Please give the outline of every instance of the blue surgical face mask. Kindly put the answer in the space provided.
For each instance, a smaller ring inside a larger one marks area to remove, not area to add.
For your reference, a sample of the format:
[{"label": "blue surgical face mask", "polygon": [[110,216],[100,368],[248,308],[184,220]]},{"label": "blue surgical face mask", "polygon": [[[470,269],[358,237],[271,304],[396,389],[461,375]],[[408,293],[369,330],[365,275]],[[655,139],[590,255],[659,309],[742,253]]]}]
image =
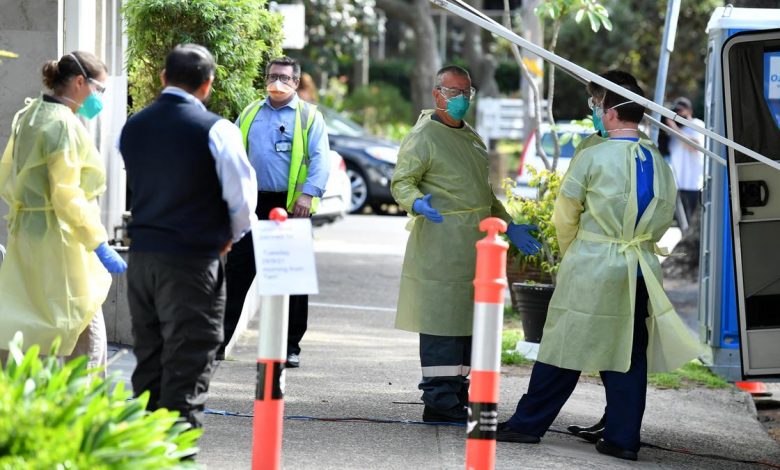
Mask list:
[{"label": "blue surgical face mask", "polygon": [[92,119],[98,115],[102,111],[103,107],[102,99],[98,94],[93,92],[89,95],[78,109],[76,114],[80,115],[88,119]]},{"label": "blue surgical face mask", "polygon": [[603,113],[598,111],[602,111],[600,107],[594,107],[592,111],[592,115],[593,123],[595,130],[600,132],[601,137],[608,137],[608,133],[604,126],[601,116]]},{"label": "blue surgical face mask", "polygon": [[456,97],[448,99],[447,102],[446,110],[450,117],[457,121],[462,120],[469,108],[470,102],[465,96],[461,94]]}]

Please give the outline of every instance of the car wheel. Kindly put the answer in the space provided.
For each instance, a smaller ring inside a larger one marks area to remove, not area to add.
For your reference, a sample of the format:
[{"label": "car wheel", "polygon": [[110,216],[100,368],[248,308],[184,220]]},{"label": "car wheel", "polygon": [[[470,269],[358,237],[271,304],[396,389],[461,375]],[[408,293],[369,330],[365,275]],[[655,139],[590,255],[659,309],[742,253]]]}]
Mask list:
[{"label": "car wheel", "polygon": [[369,193],[367,181],[361,170],[348,164],[347,169],[347,175],[349,176],[352,192],[350,211],[352,213],[358,213],[362,211],[366,205],[369,199]]}]

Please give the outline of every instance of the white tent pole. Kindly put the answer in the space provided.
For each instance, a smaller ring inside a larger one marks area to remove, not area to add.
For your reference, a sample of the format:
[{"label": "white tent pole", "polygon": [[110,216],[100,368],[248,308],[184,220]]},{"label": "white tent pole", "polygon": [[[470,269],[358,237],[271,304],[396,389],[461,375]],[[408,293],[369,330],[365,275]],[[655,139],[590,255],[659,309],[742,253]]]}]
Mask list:
[{"label": "white tent pole", "polygon": [[487,17],[465,4],[460,0],[429,0],[434,4],[507,40],[537,55],[559,67],[631,100],[653,111],[678,123],[686,126],[708,137],[741,153],[776,169],[780,171],[780,162],[775,161],[705,128],[690,120],[686,119],[648,99],[634,93],[570,61],[550,52],[545,49],[530,42]]}]

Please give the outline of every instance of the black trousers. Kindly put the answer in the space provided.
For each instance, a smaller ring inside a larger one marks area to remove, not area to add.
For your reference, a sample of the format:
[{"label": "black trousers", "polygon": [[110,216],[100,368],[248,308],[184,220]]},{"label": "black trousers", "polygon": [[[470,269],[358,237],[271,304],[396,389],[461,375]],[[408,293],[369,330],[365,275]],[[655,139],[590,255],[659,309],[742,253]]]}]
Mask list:
[{"label": "black trousers", "polygon": [[[228,254],[226,267],[227,295],[224,326],[225,330],[224,348],[230,340],[234,333],[241,313],[246,295],[256,274],[252,236],[248,233],[239,242],[234,245]],[[299,344],[307,330],[308,310],[308,295],[291,295],[289,305],[288,345],[287,354],[300,354],[301,350]],[[258,203],[256,213],[260,220],[268,220],[271,209],[278,207],[286,207],[287,192],[278,193],[260,192],[258,196]]]},{"label": "black trousers", "polygon": [[181,417],[196,427],[202,427],[204,408],[210,381],[215,369],[215,355],[223,340],[223,322],[225,291],[224,272],[219,258],[191,257],[158,253],[130,252],[128,266],[128,295],[137,364],[132,376],[133,392],[137,396],[147,390],[150,394],[148,409],[164,408],[180,411]]},{"label": "black trousers", "polygon": [[422,379],[417,388],[423,391],[422,398],[425,405],[440,410],[447,410],[460,405],[468,406],[468,395],[472,336],[445,336],[429,335],[420,333],[420,356],[422,371]]},{"label": "black trousers", "polygon": [[[648,335],[645,320],[648,314],[648,296],[643,277],[637,279],[636,301],[631,362],[628,372],[602,371],[600,374],[605,388],[607,402],[605,427],[603,436],[606,441],[621,448],[637,452],[640,446],[640,431],[646,400],[647,376],[647,357]],[[545,434],[576,387],[581,371],[565,369],[537,361],[533,368],[527,393],[519,401],[514,414],[509,421],[510,427],[519,432],[540,437]]]},{"label": "black trousers", "polygon": [[684,208],[686,217],[690,223],[691,219],[692,219],[695,212],[699,210],[699,206],[701,195],[701,191],[697,190],[679,190],[678,193]]}]

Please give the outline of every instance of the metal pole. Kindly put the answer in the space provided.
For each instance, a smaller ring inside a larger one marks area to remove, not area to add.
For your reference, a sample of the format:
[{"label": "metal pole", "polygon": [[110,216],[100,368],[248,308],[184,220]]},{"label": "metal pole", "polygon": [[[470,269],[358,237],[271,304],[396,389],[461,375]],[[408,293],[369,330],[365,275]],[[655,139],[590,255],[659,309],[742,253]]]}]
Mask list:
[{"label": "metal pole", "polygon": [[433,3],[469,21],[474,23],[503,38],[537,55],[561,68],[569,73],[595,83],[619,95],[631,100],[676,122],[692,129],[755,160],[759,161],[775,169],[780,171],[780,162],[768,158],[744,146],[722,136],[657,104],[650,100],[634,93],[578,65],[526,40],[459,0],[429,0]]},{"label": "metal pole", "polygon": [[[664,106],[665,96],[665,92],[670,56],[674,48],[674,43],[675,39],[681,1],[679,0],[668,0],[667,5],[664,33],[659,56],[659,62],[654,95],[654,102],[661,106]],[[651,131],[651,139],[657,143],[659,130],[656,126]],[[653,111],[653,117],[659,120],[660,114]]]}]

